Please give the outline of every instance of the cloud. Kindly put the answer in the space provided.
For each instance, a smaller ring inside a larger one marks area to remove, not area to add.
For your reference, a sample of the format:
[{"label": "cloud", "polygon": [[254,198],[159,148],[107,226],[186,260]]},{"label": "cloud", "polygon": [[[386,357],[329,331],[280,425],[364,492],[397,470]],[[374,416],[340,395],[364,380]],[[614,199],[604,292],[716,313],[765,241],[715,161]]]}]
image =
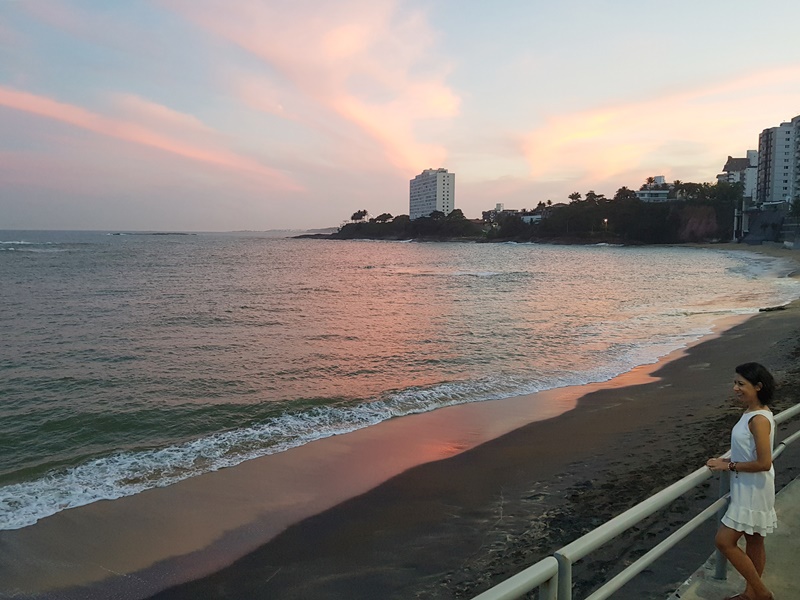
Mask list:
[{"label": "cloud", "polygon": [[[627,173],[666,174],[688,162],[683,155],[686,151],[692,152],[691,162],[696,166],[719,170],[728,154],[744,154],[746,150],[757,146],[757,136],[763,128],[777,125],[781,118],[777,112],[795,104],[800,94],[800,65],[747,74],[735,79],[688,90],[679,90],[642,101],[553,116],[547,119],[544,125],[522,136],[520,145],[528,161],[532,176],[540,181],[579,180],[587,182],[611,180]],[[764,114],[771,109],[778,119],[775,123],[764,122]],[[741,147],[730,147],[733,132],[739,132]],[[709,172],[707,180],[714,178],[715,172]],[[675,177],[685,178],[676,172]]]},{"label": "cloud", "polygon": [[[103,116],[80,107],[64,103],[45,97],[0,86],[0,105],[13,109],[62,122],[91,132],[159,150],[203,163],[252,174],[274,187],[285,190],[298,190],[298,185],[287,176],[248,157],[238,155],[223,148],[196,145],[134,121]],[[194,118],[134,97],[122,97],[121,104],[130,111],[144,117],[151,122],[168,123],[172,129],[190,129],[195,132],[205,127]]]},{"label": "cloud", "polygon": [[424,135],[425,124],[432,120],[446,120],[458,115],[460,98],[446,83],[447,65],[431,56],[435,36],[422,13],[411,10],[398,10],[394,2],[386,0],[354,0],[334,3],[298,2],[282,4],[247,1],[235,3],[216,1],[199,3],[182,0],[165,0],[165,4],[198,26],[259,58],[271,76],[254,77],[238,87],[243,102],[274,115],[300,119],[325,137],[338,128],[320,124],[322,120],[339,119],[357,128],[359,135],[368,137],[396,168],[411,171],[443,163],[447,153],[443,145]]},{"label": "cloud", "polygon": [[113,96],[114,103],[119,110],[134,120],[150,128],[159,129],[165,128],[176,132],[209,135],[215,133],[213,129],[202,122],[197,117],[180,112],[165,106],[140,97],[134,94],[120,93]]}]

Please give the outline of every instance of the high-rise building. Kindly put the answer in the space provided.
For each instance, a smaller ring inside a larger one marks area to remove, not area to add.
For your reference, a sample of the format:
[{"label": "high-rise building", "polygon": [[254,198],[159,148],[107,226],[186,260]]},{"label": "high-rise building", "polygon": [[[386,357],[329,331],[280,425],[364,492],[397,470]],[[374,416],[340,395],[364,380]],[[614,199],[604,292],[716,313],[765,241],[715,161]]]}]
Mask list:
[{"label": "high-rise building", "polygon": [[792,201],[800,195],[800,116],[796,116],[789,122],[782,123],[778,126],[763,130],[759,136],[758,169],[756,197],[756,203]]},{"label": "high-rise building", "polygon": [[439,211],[447,215],[455,209],[455,173],[449,173],[447,169],[440,168],[438,169],[426,169],[410,181],[409,218],[414,219],[428,216],[435,211]]}]

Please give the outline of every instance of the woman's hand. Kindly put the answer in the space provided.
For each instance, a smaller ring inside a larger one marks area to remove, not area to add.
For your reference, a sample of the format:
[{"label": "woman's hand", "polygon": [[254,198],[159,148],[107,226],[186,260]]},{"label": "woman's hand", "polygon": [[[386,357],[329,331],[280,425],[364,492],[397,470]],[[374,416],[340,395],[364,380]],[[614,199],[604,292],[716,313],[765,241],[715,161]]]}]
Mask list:
[{"label": "woman's hand", "polygon": [[707,461],[706,465],[710,470],[715,471],[719,471],[728,470],[730,461],[730,459],[724,458],[712,458]]}]

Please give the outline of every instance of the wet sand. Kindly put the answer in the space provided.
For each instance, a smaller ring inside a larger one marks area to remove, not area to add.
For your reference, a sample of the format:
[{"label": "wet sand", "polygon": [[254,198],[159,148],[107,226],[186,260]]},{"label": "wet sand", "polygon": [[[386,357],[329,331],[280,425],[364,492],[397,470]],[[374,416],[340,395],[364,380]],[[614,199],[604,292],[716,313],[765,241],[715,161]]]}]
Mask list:
[{"label": "wet sand", "polygon": [[[451,458],[410,469],[373,490],[293,526],[266,545],[213,576],[158,594],[160,600],[192,598],[469,598],[527,566],[702,465],[707,457],[727,450],[730,428],[740,414],[730,395],[732,366],[756,358],[770,365],[782,382],[776,410],[800,401],[799,337],[800,307],[796,302],[789,310],[759,314],[717,338],[701,343],[656,370],[657,381],[619,388],[598,389],[580,399],[578,408],[550,420],[534,423]],[[636,558],[685,521],[692,507],[710,503],[717,490],[714,482],[684,497],[578,567],[579,589],[588,589]],[[670,553],[659,566],[625,588],[630,598],[665,597],[712,552],[714,525],[710,523],[679,551]],[[782,484],[797,473],[798,451],[786,452],[777,468]],[[779,430],[779,439],[797,428],[796,422]]]},{"label": "wet sand", "polygon": [[[759,314],[713,338],[607,383],[508,400],[456,407],[394,421],[127,498],[66,511],[23,530],[0,532],[0,597],[31,598],[177,598],[468,598],[516,572],[702,465],[707,457],[727,450],[729,431],[739,414],[730,397],[732,367],[756,359],[770,366],[782,382],[776,410],[800,401],[800,303],[785,310]],[[575,569],[584,588],[636,558],[684,521],[691,507],[708,502],[717,492],[711,483],[635,529],[626,539],[614,543]],[[672,590],[705,559],[712,550],[712,524],[626,589],[631,598],[651,597],[643,590]],[[786,452],[777,466],[780,485],[796,473],[800,452]],[[798,427],[794,423],[779,430],[778,440]],[[531,423],[532,416],[551,416],[544,407],[559,416]]]}]

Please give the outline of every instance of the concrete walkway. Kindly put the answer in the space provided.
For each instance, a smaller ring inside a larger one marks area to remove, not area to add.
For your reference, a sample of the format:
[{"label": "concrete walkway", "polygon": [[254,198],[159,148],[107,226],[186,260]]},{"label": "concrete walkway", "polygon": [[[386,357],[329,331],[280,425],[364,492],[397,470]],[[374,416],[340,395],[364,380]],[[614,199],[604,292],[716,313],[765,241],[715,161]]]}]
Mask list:
[{"label": "concrete walkway", "polygon": [[[776,510],[778,517],[778,529],[765,538],[767,558],[764,580],[773,593],[776,600],[800,600],[800,478],[796,478],[776,495]],[[719,600],[743,591],[745,587],[744,579],[729,565],[727,579],[723,580],[714,579],[715,557],[713,556],[675,592],[666,600]]]}]

